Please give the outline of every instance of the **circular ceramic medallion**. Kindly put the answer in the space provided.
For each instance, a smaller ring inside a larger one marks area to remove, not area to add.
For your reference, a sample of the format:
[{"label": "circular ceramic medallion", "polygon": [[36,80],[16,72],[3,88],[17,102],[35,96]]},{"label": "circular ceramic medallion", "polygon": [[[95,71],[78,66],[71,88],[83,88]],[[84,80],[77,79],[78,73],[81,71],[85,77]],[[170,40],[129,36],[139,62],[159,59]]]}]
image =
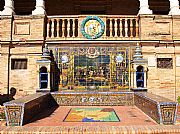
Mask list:
[{"label": "circular ceramic medallion", "polygon": [[95,16],[87,16],[89,17],[85,17],[87,18],[83,20],[81,26],[81,32],[84,37],[88,39],[96,39],[100,37],[104,34],[105,27],[104,23],[99,17]]},{"label": "circular ceramic medallion", "polygon": [[67,63],[68,61],[68,56],[66,55],[62,55],[61,59],[62,63]]},{"label": "circular ceramic medallion", "polygon": [[116,57],[116,61],[117,63],[121,63],[123,60],[123,55],[122,54],[118,54]]}]

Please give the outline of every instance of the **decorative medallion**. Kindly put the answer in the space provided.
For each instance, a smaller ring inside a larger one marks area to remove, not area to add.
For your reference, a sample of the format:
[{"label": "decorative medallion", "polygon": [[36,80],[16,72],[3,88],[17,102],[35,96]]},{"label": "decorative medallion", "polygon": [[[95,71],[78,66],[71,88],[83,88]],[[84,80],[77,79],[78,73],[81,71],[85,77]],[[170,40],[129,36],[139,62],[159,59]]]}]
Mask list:
[{"label": "decorative medallion", "polygon": [[62,63],[67,63],[68,61],[68,56],[66,55],[62,55],[61,59]]},{"label": "decorative medallion", "polygon": [[116,57],[116,59],[115,59],[117,63],[121,63],[123,60],[123,55],[122,54],[118,54]]},{"label": "decorative medallion", "polygon": [[88,39],[96,39],[101,37],[104,33],[105,29],[105,25],[104,23],[99,17],[95,16],[88,16],[87,18],[82,21],[81,28],[81,32],[84,37]]},{"label": "decorative medallion", "polygon": [[89,47],[87,51],[87,55],[85,55],[89,58],[95,58],[99,56],[99,54],[98,50],[94,47]]}]

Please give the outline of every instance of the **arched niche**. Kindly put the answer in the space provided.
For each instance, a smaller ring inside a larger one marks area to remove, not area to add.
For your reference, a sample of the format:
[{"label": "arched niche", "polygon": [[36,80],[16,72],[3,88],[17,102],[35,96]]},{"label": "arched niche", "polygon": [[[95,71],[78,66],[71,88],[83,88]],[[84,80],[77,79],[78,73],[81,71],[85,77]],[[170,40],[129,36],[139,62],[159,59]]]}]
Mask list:
[{"label": "arched niche", "polygon": [[39,78],[40,80],[39,79],[40,85],[40,89],[43,89],[48,88],[48,73],[47,68],[43,66],[43,67],[40,68],[39,74]]},{"label": "arched niche", "polygon": [[136,69],[136,83],[138,89],[139,87],[142,88],[144,87],[144,67],[140,65],[140,67],[139,65]]}]

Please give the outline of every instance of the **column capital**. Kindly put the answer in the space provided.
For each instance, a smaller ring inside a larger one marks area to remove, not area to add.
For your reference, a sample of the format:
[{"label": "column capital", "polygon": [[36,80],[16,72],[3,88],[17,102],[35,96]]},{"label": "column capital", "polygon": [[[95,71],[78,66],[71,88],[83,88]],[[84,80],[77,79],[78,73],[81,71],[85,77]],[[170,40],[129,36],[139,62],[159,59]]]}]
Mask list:
[{"label": "column capital", "polygon": [[32,11],[32,15],[46,15],[45,6],[45,1],[43,0],[36,0],[36,7],[34,11]]},{"label": "column capital", "polygon": [[170,8],[169,15],[180,15],[179,2],[178,0],[169,0],[170,2]]},{"label": "column capital", "polygon": [[152,14],[152,10],[149,9],[148,0],[139,0],[140,4],[140,8],[138,14],[138,15],[143,14]]},{"label": "column capital", "polygon": [[3,11],[0,11],[0,15],[14,15],[15,14],[14,9],[14,1],[12,0],[5,0],[5,4],[4,9]]}]

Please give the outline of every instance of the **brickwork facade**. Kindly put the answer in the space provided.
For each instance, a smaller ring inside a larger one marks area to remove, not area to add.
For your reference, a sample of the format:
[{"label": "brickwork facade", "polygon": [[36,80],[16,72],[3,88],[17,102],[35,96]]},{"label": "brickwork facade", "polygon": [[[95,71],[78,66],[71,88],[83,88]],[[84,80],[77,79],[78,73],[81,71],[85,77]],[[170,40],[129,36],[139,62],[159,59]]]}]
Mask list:
[{"label": "brickwork facade", "polygon": [[[0,86],[1,94],[6,94],[8,93],[7,89],[10,88],[14,87],[17,91],[16,95],[16,99],[24,95],[31,94],[35,93],[38,85],[38,71],[36,63],[36,60],[40,59],[42,54],[42,45],[44,41],[44,16],[38,17],[35,16],[34,18],[29,16],[27,17],[23,17],[15,16],[12,18],[4,18],[2,17],[0,21],[2,29],[1,30],[1,46],[0,50],[1,50],[0,62],[1,64],[0,69],[2,73],[1,74],[0,79],[1,83]],[[27,59],[27,69],[12,69],[11,64],[12,66],[12,59]],[[9,73],[9,86],[8,83],[8,71]],[[11,28],[12,30],[12,37],[11,34]],[[9,65],[9,71],[8,68],[8,63]]]},{"label": "brickwork facade", "polygon": [[[0,29],[1,27],[0,36],[0,72],[0,93],[5,94],[8,92],[7,89],[13,87],[17,89],[16,97],[20,96],[35,93],[39,86],[38,79],[39,71],[36,62],[39,59],[41,59],[42,49],[46,41],[47,21],[47,16],[30,16],[18,16],[14,15],[13,17],[9,17],[1,16],[0,21]],[[180,37],[179,28],[180,18],[179,16],[157,15],[140,15],[138,21],[139,19],[139,28],[138,26],[139,36],[134,40],[129,38],[124,40],[129,43],[125,43],[122,41],[124,46],[129,45],[135,46],[137,42],[141,42],[143,57],[148,60],[148,70],[147,85],[148,91],[168,98],[174,100],[176,100],[179,95],[180,97],[180,75],[179,71],[180,67],[180,43],[179,41]],[[83,38],[74,37],[70,39],[76,38],[77,42],[70,40],[66,37],[60,39],[60,40],[53,38],[48,38],[49,43],[51,47],[56,46],[66,46],[66,42],[71,45],[76,43],[81,44],[78,40],[87,41],[87,39]],[[12,59],[27,59],[27,69],[22,69],[20,70],[12,69]],[[172,67],[168,68],[162,68],[157,66],[157,58],[170,58],[172,63]],[[122,46],[121,40],[114,37],[108,40],[112,46]],[[91,39],[91,43],[102,46],[104,45],[109,46],[109,44],[101,43],[101,37],[97,42],[93,42]],[[105,36],[102,40],[106,40]],[[117,43],[118,40],[121,43]],[[62,41],[66,41],[65,43]]]}]

